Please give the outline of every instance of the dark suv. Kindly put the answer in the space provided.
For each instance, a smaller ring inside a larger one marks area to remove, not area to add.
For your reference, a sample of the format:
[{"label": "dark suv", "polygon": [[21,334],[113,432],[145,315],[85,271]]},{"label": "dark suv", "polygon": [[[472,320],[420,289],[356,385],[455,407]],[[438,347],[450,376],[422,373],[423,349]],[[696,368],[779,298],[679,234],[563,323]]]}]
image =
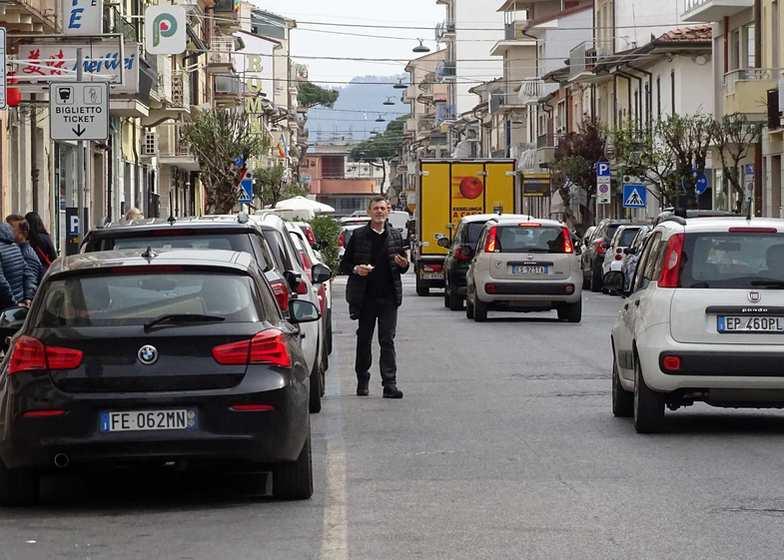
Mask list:
[{"label": "dark suv", "polygon": [[600,292],[603,286],[602,265],[606,251],[614,234],[620,225],[632,223],[628,220],[616,219],[605,219],[598,224],[585,244],[581,257],[581,262],[585,288],[589,288],[594,292]]}]

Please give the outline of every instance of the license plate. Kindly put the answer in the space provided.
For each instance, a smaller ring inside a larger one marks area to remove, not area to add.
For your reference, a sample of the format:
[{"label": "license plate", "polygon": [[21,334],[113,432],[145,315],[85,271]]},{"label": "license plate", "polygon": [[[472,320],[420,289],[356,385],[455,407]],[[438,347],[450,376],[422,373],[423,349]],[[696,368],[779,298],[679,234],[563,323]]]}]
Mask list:
[{"label": "license plate", "polygon": [[422,272],[421,274],[421,278],[425,280],[439,280],[443,279],[443,273],[441,272]]},{"label": "license plate", "polygon": [[99,416],[100,431],[105,433],[112,432],[147,431],[180,430],[186,430],[193,429],[196,425],[196,414],[194,410],[180,409],[169,409],[171,410],[119,411],[102,411]]},{"label": "license plate", "polygon": [[512,274],[527,275],[544,275],[548,273],[548,267],[545,265],[512,265]]},{"label": "license plate", "polygon": [[779,334],[784,333],[784,317],[778,316],[718,316],[718,323],[717,330],[721,333],[764,333]]}]

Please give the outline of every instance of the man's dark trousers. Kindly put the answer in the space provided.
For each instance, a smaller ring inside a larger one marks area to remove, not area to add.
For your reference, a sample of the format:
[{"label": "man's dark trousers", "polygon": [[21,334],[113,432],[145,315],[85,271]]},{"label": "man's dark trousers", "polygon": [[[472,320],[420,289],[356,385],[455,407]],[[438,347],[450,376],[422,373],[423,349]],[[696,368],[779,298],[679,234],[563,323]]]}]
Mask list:
[{"label": "man's dark trousers", "polygon": [[380,356],[380,368],[383,386],[396,385],[396,356],[394,342],[397,320],[398,307],[394,301],[369,297],[362,304],[357,333],[357,341],[355,365],[358,380],[368,382],[370,378],[370,369],[372,362],[372,349],[373,335],[376,324],[378,321],[378,338],[381,349]]}]

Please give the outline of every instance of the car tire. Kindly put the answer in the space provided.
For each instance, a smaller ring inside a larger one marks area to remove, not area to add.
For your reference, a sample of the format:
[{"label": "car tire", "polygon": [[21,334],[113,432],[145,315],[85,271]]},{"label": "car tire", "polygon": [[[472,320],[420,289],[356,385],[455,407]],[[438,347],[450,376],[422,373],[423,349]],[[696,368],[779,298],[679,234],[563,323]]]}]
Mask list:
[{"label": "car tire", "polygon": [[603,284],[601,274],[601,269],[596,267],[592,267],[591,277],[590,288],[592,292],[599,292],[603,291]]},{"label": "car tire", "polygon": [[429,296],[430,292],[430,288],[424,285],[418,274],[417,273],[416,280],[416,292],[418,296],[425,297]]},{"label": "car tire", "polygon": [[480,301],[477,295],[474,293],[473,304],[473,310],[474,320],[477,322],[486,322],[488,314],[488,307],[486,303]]},{"label": "car tire", "polygon": [[275,466],[273,473],[273,496],[278,499],[285,500],[303,500],[311,498],[313,491],[313,481],[310,431],[298,458],[293,463],[282,463]]},{"label": "car tire", "polygon": [[466,299],[466,303],[465,308],[466,318],[470,320],[474,319],[474,310],[472,301],[467,297]]},{"label": "car tire", "polygon": [[580,299],[578,302],[571,304],[565,304],[557,308],[557,311],[559,320],[566,321],[573,323],[577,323],[581,322],[582,308],[582,302]]},{"label": "car tire", "polygon": [[458,311],[462,310],[463,306],[463,298],[458,294],[453,293],[448,287],[445,293],[445,303],[448,309],[452,311]]},{"label": "car tire", "polygon": [[633,400],[633,409],[634,427],[638,433],[656,433],[661,430],[664,419],[664,410],[665,400],[664,395],[654,391],[647,386],[644,379],[638,359],[635,359],[635,386]]},{"label": "car tire", "polygon": [[31,469],[20,468],[8,469],[0,462],[0,505],[11,507],[19,507],[35,505],[38,501],[39,489],[39,476],[37,472]]},{"label": "car tire", "polygon": [[612,412],[615,417],[626,418],[634,416],[634,394],[625,390],[621,384],[615,356],[615,352],[613,349],[612,382]]},{"label": "car tire", "polygon": [[323,393],[323,384],[324,376],[321,361],[319,358],[316,362],[310,375],[309,410],[310,413],[320,413],[322,406],[321,398]]}]

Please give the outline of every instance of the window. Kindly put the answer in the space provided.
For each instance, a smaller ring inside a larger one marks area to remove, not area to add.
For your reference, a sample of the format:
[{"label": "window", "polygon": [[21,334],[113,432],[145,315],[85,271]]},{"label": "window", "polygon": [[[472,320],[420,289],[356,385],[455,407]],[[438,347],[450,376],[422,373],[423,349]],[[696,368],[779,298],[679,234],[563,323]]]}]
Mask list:
[{"label": "window", "polygon": [[480,222],[473,223],[468,223],[464,230],[464,242],[470,245],[475,246],[479,239],[484,228],[485,224]]},{"label": "window", "polygon": [[497,228],[498,245],[501,253],[564,253],[564,228],[558,227],[529,227],[508,226]]},{"label": "window", "polygon": [[[653,276],[653,269],[655,269],[655,264],[658,247],[661,237],[661,232],[658,232],[651,236],[646,244],[639,261],[634,282],[634,292],[646,286]],[[651,268],[650,275],[648,272],[649,266]]]},{"label": "window", "polygon": [[740,62],[742,57],[741,52],[741,36],[740,29],[734,29],[730,35],[730,41],[729,56],[730,54],[729,66],[730,70],[735,70],[740,68]]}]

